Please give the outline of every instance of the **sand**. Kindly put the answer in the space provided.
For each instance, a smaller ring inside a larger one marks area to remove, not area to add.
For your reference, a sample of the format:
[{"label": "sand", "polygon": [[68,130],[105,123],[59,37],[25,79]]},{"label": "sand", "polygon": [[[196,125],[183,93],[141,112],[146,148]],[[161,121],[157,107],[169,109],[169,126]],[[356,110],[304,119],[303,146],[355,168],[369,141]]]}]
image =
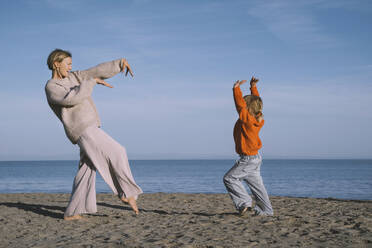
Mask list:
[{"label": "sand", "polygon": [[63,221],[63,213],[68,201],[69,194],[0,194],[0,220],[1,226],[0,247],[372,247],[372,201],[355,201],[328,199],[296,198],[282,197],[271,197],[275,213],[273,217],[252,216],[251,214],[241,217],[237,214],[228,195],[224,194],[173,194],[158,193],[141,195],[138,200],[140,213],[137,217],[127,205],[122,204],[117,197],[111,194],[97,194],[98,213],[85,216],[84,220],[70,221]]}]

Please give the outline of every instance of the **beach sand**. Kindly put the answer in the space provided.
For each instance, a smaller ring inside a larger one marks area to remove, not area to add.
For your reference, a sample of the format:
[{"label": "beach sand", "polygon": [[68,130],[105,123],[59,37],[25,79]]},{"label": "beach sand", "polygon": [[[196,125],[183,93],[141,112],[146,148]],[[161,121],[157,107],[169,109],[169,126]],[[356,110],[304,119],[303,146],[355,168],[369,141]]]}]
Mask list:
[{"label": "beach sand", "polygon": [[85,216],[84,220],[70,221],[63,221],[63,214],[69,198],[69,194],[0,194],[0,208],[1,238],[0,247],[188,247],[372,247],[372,201],[361,201],[325,199],[278,197],[271,197],[272,203],[275,213],[274,217],[264,217],[247,215],[242,218],[237,214],[228,195],[224,194],[174,194],[157,193],[141,195],[138,200],[140,214],[136,217],[127,204],[122,204],[117,197],[111,194],[97,194],[98,213]]}]

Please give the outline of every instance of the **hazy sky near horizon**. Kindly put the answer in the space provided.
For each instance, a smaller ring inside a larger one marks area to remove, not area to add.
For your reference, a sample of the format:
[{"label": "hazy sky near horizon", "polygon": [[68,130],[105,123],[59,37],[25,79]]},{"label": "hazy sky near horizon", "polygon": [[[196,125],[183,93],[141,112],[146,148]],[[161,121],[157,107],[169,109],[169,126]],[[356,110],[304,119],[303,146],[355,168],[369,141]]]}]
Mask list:
[{"label": "hazy sky near horizon", "polygon": [[[92,93],[102,121],[102,128],[126,148],[130,159],[153,158],[234,158],[233,126],[237,118],[232,97],[232,85],[235,80],[248,79],[253,75],[261,79],[258,86],[264,102],[265,125],[261,133],[264,158],[371,158],[372,152],[372,34],[370,27],[372,23],[372,2],[359,0],[241,1],[165,1],[136,0],[128,1],[34,0],[0,1],[1,55],[0,66],[2,82],[0,94],[0,160],[49,159],[78,159],[78,147],[71,144],[65,136],[62,125],[48,107],[43,86],[52,75],[46,65],[46,58],[54,48],[68,49],[73,54],[73,70],[85,69],[103,62],[125,57],[134,69],[134,79],[118,75],[107,81],[115,87],[111,89],[97,85]],[[241,88],[247,95],[249,88],[247,84]]]}]

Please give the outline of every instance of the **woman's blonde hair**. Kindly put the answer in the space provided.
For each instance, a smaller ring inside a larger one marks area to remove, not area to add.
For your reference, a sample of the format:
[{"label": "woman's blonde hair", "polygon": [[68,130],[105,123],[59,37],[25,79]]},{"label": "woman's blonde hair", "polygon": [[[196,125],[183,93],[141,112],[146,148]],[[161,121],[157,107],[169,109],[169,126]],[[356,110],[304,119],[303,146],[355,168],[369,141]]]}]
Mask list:
[{"label": "woman's blonde hair", "polygon": [[248,110],[258,121],[263,118],[262,110],[263,108],[263,103],[262,99],[258,96],[252,95],[247,95],[243,97],[246,103]]},{"label": "woman's blonde hair", "polygon": [[51,70],[54,70],[55,68],[54,62],[62,62],[63,60],[64,59],[68,57],[72,57],[71,53],[68,51],[67,51],[60,49],[54,49],[49,55],[47,61],[48,68]]}]

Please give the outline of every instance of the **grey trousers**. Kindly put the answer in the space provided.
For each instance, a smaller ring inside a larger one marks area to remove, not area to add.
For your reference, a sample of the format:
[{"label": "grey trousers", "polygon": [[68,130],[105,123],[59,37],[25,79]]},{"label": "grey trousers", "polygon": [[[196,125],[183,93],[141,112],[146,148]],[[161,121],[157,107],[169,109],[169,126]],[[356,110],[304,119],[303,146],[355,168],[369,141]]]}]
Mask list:
[{"label": "grey trousers", "polygon": [[223,179],[224,183],[229,194],[237,210],[240,211],[244,208],[252,206],[252,199],[246,190],[242,182],[243,179],[248,185],[256,201],[256,205],[254,209],[257,215],[273,215],[273,210],[266,190],[260,173],[260,169],[262,162],[262,158],[260,154],[252,156],[242,156],[235,164],[225,175]]},{"label": "grey trousers", "polygon": [[113,139],[102,130],[100,128],[91,126],[87,128],[80,137],[77,144],[80,146],[80,156],[79,169],[74,180],[70,201],[65,212],[64,216],[71,216],[86,213],[93,213],[97,212],[95,184],[97,170],[113,192],[119,196],[132,197],[136,198],[142,193],[141,189],[135,182],[131,172],[125,148]]}]

